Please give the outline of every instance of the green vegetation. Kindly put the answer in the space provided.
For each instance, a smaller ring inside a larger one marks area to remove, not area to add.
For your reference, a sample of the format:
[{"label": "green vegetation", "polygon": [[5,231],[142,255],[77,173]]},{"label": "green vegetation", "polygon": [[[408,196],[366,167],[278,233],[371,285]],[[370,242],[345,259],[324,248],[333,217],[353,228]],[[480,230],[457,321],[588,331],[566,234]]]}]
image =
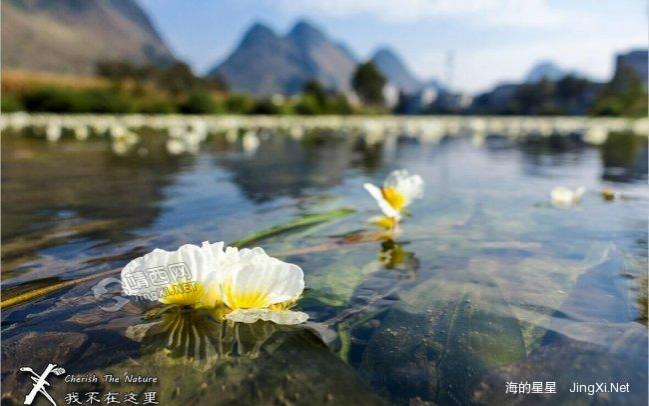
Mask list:
[{"label": "green vegetation", "polygon": [[383,90],[386,83],[386,79],[380,72],[372,62],[368,62],[358,65],[352,79],[352,86],[363,102],[370,105],[380,105],[384,103]]},{"label": "green vegetation", "polygon": [[3,91],[2,98],[0,104],[2,112],[15,112],[23,110],[24,108],[18,98],[10,94],[5,94]]},{"label": "green vegetation", "polygon": [[246,114],[250,113],[253,109],[255,105],[255,101],[249,95],[243,94],[230,94],[227,98],[224,103],[226,111],[230,113],[239,114]]},{"label": "green vegetation", "polygon": [[330,114],[345,115],[352,113],[352,108],[344,95],[327,91],[318,81],[308,81],[304,87],[302,97],[295,107],[295,110],[298,114],[309,115]]},{"label": "green vegetation", "polygon": [[131,113],[136,111],[136,103],[134,99],[123,92],[110,89],[72,90],[74,89],[49,88],[44,88],[28,92],[22,95],[21,103],[27,111],[38,112],[73,113],[112,113],[116,114],[125,113]]},{"label": "green vegetation", "polygon": [[355,212],[354,209],[343,208],[323,213],[313,214],[308,214],[283,224],[274,226],[258,231],[252,233],[230,244],[236,247],[244,247],[256,242],[270,238],[279,235],[283,235],[327,222],[335,220],[349,215]]},{"label": "green vegetation", "polygon": [[187,99],[180,104],[179,109],[181,113],[190,114],[214,114],[219,112],[220,108],[209,93],[202,91],[196,91],[188,96]]},{"label": "green vegetation", "polygon": [[[299,96],[288,97],[279,95],[263,98],[255,98],[248,94],[229,93],[225,84],[219,77],[198,77],[182,61],[163,67],[139,66],[116,62],[104,62],[97,65],[98,77],[76,81],[83,85],[75,86],[68,77],[65,81],[21,79],[14,84],[3,81],[1,110],[5,112],[26,111],[30,112],[127,114],[131,113],[154,114],[204,114],[319,115],[380,114],[391,113],[384,106],[383,88],[387,82],[372,62],[361,63],[352,77],[352,86],[361,103],[352,105],[345,94],[326,88],[316,80],[307,82]],[[603,84],[570,75],[556,81],[545,79],[535,83],[526,83],[479,96],[470,108],[455,113],[519,115],[580,115],[645,117],[648,109],[646,85],[630,71],[619,71],[610,83]],[[428,113],[444,114],[452,112],[429,108]]]},{"label": "green vegetation", "polygon": [[648,97],[647,90],[640,79],[628,70],[616,75],[611,82],[607,84],[601,92],[590,110],[591,114],[599,116],[615,116],[646,117],[648,112]]},{"label": "green vegetation", "polygon": [[[153,91],[141,85],[133,86],[113,84],[108,88],[76,89],[65,87],[36,87],[19,93],[3,92],[1,108],[3,112],[27,111],[32,112],[47,112],[68,114],[83,113],[96,113],[119,114],[131,113],[154,114],[241,114],[286,115],[298,114],[311,115],[329,114],[344,115],[356,112],[370,113],[377,108],[372,105],[362,110],[352,108],[344,95],[325,91],[316,81],[308,84],[303,95],[295,98],[270,98],[254,99],[250,95],[233,93],[225,94],[217,94],[198,88],[187,93],[181,92],[175,95]],[[173,87],[175,93],[179,87]]]},{"label": "green vegetation", "polygon": [[600,86],[585,79],[569,75],[557,81],[546,79],[533,83],[526,83],[516,86],[512,91],[512,95],[503,101],[483,100],[477,99],[476,103],[475,112],[482,114],[529,115],[581,115],[586,114],[588,106],[592,105],[593,99],[598,92]]},{"label": "green vegetation", "polygon": [[229,93],[225,84],[219,77],[197,77],[186,64],[179,62],[164,67],[138,66],[123,62],[102,62],[97,65],[95,83],[84,86],[74,86],[68,81],[23,81],[19,86],[3,83],[2,112],[22,111],[62,113],[66,114],[89,113],[123,114],[128,113],[157,114],[248,114],[281,115],[303,114],[308,115],[365,113],[366,111],[353,108],[344,94],[325,89],[318,81],[312,81],[305,84],[303,95],[292,97],[277,96],[257,99],[247,94]]},{"label": "green vegetation", "polygon": [[618,72],[611,82],[605,84],[593,82],[587,79],[569,75],[557,80],[544,79],[538,82],[515,85],[511,85],[509,89],[503,88],[477,97],[470,112],[476,114],[529,115],[585,115],[608,116],[643,117],[647,115],[647,89],[645,84],[630,70]]},{"label": "green vegetation", "polygon": [[543,80],[537,83],[522,85],[517,91],[514,101],[513,109],[517,114],[546,115],[557,115],[584,114],[583,107],[587,102],[590,81],[569,75],[557,81]]},{"label": "green vegetation", "polygon": [[104,61],[97,64],[97,74],[101,77],[107,79],[117,87],[124,88],[135,82],[136,91],[141,91],[146,87],[154,87],[160,91],[176,96],[192,93],[198,91],[227,91],[227,87],[222,79],[218,77],[203,78],[196,76],[188,65],[179,61],[165,67],[149,66],[138,66],[123,62]]}]

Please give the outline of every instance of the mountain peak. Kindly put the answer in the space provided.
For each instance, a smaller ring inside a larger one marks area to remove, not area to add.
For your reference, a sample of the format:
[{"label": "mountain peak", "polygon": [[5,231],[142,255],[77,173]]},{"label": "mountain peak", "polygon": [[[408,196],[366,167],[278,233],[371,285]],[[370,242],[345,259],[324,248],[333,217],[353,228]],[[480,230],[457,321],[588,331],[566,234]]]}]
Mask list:
[{"label": "mountain peak", "polygon": [[553,81],[558,80],[565,76],[568,72],[563,69],[553,62],[548,60],[537,63],[537,64],[532,67],[526,76],[525,81],[529,83],[535,83],[540,81],[544,79],[548,79]]},{"label": "mountain peak", "polygon": [[386,78],[399,89],[407,93],[415,93],[421,89],[422,83],[417,79],[413,75],[395,52],[388,47],[382,47],[376,51],[371,59],[372,61]]},{"label": "mountain peak", "polygon": [[374,54],[372,58],[372,60],[390,60],[395,61],[399,63],[401,63],[400,59],[396,53],[391,48],[387,47],[382,47],[377,50]]},{"label": "mountain peak", "polygon": [[220,74],[234,91],[248,92],[259,95],[269,95],[278,93],[289,94],[296,94],[300,92],[307,81],[315,79],[322,83],[325,87],[340,90],[348,89],[350,80],[356,66],[355,58],[342,46],[329,39],[321,30],[308,21],[299,20],[286,35],[279,36],[263,24],[257,24],[249,29],[241,43],[224,61],[210,71],[210,74]]},{"label": "mountain peak", "polygon": [[268,26],[260,22],[256,22],[247,30],[241,42],[241,46],[245,46],[256,43],[262,41],[272,40],[278,38],[274,31]]},{"label": "mountain peak", "polygon": [[313,24],[307,20],[300,20],[296,22],[296,23],[287,35],[288,38],[302,42],[309,42],[322,41],[326,40],[325,34],[317,27]]},{"label": "mountain peak", "polygon": [[[118,60],[140,65],[156,64],[163,65],[174,60],[172,53],[161,38],[145,11],[140,7],[137,0],[82,0],[35,1],[31,0],[2,0],[2,23],[3,49],[1,63],[3,67],[30,70],[89,74],[95,72],[97,62],[104,60]],[[89,42],[95,46],[88,47]]]},{"label": "mountain peak", "polygon": [[246,36],[252,34],[258,35],[262,34],[265,35],[276,35],[274,31],[267,25],[261,22],[255,22],[248,30],[246,33]]}]

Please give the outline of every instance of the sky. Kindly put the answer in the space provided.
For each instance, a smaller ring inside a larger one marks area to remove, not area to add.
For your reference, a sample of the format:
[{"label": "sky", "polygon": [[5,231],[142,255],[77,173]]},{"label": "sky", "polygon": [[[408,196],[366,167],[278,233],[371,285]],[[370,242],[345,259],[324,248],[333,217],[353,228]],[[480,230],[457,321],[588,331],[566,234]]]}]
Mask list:
[{"label": "sky", "polygon": [[486,90],[499,83],[522,80],[533,65],[541,61],[551,60],[563,68],[578,71],[595,80],[607,80],[612,74],[615,54],[635,48],[646,48],[648,40],[648,8],[646,0],[139,0],[168,44],[179,58],[189,63],[197,73],[204,73],[225,58],[234,50],[249,26],[256,22],[263,22],[280,34],[287,32],[296,21],[305,18],[323,30],[330,38],[343,43],[361,60],[369,58],[378,47],[388,46],[397,53],[415,75],[424,80],[435,78],[457,90],[475,93]]}]

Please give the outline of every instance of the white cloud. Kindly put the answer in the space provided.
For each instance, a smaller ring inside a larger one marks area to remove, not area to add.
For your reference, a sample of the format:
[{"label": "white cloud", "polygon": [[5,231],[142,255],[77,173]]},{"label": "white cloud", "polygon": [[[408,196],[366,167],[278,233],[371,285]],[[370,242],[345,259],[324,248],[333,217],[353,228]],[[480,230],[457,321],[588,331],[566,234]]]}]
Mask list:
[{"label": "white cloud", "polygon": [[557,8],[553,9],[547,4],[547,0],[279,0],[272,2],[285,12],[297,15],[306,15],[344,17],[364,15],[371,16],[381,21],[403,23],[422,21],[438,18],[460,18],[465,20],[497,26],[522,27],[547,27],[559,25],[563,20],[563,15]]}]

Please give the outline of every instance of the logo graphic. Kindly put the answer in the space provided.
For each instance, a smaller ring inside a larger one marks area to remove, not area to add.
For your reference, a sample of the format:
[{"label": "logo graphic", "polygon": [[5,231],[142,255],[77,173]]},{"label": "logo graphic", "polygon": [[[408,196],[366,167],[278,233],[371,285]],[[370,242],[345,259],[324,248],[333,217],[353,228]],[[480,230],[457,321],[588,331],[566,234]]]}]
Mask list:
[{"label": "logo graphic", "polygon": [[31,405],[37,394],[40,393],[44,396],[55,406],[56,406],[56,402],[52,398],[46,391],[45,387],[51,385],[46,380],[50,373],[59,376],[65,373],[65,369],[54,364],[49,364],[45,370],[41,375],[37,374],[31,367],[21,367],[20,372],[28,372],[32,375],[31,378],[33,385],[31,392],[26,397],[24,403],[26,405]]}]

